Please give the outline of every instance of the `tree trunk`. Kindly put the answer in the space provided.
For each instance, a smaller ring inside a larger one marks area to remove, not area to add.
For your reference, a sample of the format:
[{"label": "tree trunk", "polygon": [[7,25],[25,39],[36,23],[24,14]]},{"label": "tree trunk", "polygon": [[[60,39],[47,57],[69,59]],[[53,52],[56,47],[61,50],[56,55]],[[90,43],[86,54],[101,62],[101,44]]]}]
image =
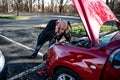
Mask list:
[{"label": "tree trunk", "polygon": [[16,4],[17,10],[17,16],[19,16],[20,8],[20,0],[17,0]]},{"label": "tree trunk", "polygon": [[63,8],[63,0],[60,0],[59,11],[59,13],[61,13]]},{"label": "tree trunk", "polygon": [[115,0],[111,0],[110,7],[113,12],[114,6],[114,4]]},{"label": "tree trunk", "polygon": [[32,0],[29,0],[29,12],[32,12]]},{"label": "tree trunk", "polygon": [[40,9],[40,0],[38,0],[38,9]]},{"label": "tree trunk", "polygon": [[44,13],[44,0],[42,0],[42,10]]},{"label": "tree trunk", "polygon": [[2,8],[3,12],[8,12],[8,4],[7,0],[2,0],[3,6],[3,10]]},{"label": "tree trunk", "polygon": [[106,4],[108,5],[109,1],[110,0],[106,0]]},{"label": "tree trunk", "polygon": [[53,0],[51,0],[51,12],[53,12],[53,8],[54,4]]}]

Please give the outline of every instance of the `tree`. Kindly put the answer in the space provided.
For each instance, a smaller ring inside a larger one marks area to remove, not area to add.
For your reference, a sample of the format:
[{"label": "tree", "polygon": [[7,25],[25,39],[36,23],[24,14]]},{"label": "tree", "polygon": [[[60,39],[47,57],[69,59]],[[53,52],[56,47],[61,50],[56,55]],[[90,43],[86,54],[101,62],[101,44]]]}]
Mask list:
[{"label": "tree", "polygon": [[114,7],[114,4],[115,0],[111,0],[110,5],[111,10],[113,11]]},{"label": "tree", "polygon": [[110,0],[106,0],[106,4],[108,5],[109,1]]},{"label": "tree", "polygon": [[24,10],[28,12],[29,12],[29,4],[28,0],[25,0],[24,6]]},{"label": "tree", "polygon": [[44,12],[44,0],[38,0],[38,9],[42,8],[42,12]]},{"label": "tree", "polygon": [[61,13],[64,7],[67,3],[68,2],[71,0],[57,0],[57,1],[59,8],[59,13]]},{"label": "tree", "polygon": [[63,7],[63,0],[60,0],[59,11],[61,14]]},{"label": "tree", "polygon": [[53,0],[51,0],[51,10],[49,11],[53,12],[54,3]]},{"label": "tree", "polygon": [[38,0],[38,9],[40,9],[40,0]]},{"label": "tree", "polygon": [[17,16],[19,16],[20,8],[20,0],[17,0],[16,4],[17,10]]},{"label": "tree", "polygon": [[7,0],[2,0],[3,8],[3,12],[8,12],[8,5]]},{"label": "tree", "polygon": [[44,13],[44,0],[42,0],[42,10]]},{"label": "tree", "polygon": [[32,12],[32,0],[29,0],[29,12]]}]

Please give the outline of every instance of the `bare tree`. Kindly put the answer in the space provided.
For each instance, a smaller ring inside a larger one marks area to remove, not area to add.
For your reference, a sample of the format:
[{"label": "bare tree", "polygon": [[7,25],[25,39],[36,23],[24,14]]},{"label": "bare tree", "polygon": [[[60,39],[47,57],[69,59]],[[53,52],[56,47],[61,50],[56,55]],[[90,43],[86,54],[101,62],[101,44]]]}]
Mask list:
[{"label": "bare tree", "polygon": [[109,1],[110,0],[106,0],[106,4],[108,5]]},{"label": "bare tree", "polygon": [[53,0],[51,0],[51,10],[49,11],[53,12],[54,3]]},{"label": "bare tree", "polygon": [[43,13],[44,11],[44,0],[38,0],[38,9],[40,9],[41,7]]},{"label": "bare tree", "polygon": [[111,10],[113,11],[114,7],[114,4],[115,0],[111,0],[110,5]]},{"label": "bare tree", "polygon": [[40,9],[40,0],[38,0],[38,9]]},{"label": "bare tree", "polygon": [[24,5],[24,11],[30,12],[29,11],[29,4],[28,0],[25,0]]},{"label": "bare tree", "polygon": [[42,0],[42,10],[44,13],[44,0]]},{"label": "bare tree", "polygon": [[60,2],[59,7],[59,11],[61,14],[63,7],[63,0],[60,0],[59,4]]},{"label": "bare tree", "polygon": [[59,8],[59,13],[61,13],[64,7],[67,3],[68,2],[71,0],[57,0],[57,1]]},{"label": "bare tree", "polygon": [[115,0],[114,5],[114,12],[117,12],[115,13],[120,14],[120,0]]},{"label": "bare tree", "polygon": [[32,12],[32,0],[29,0],[29,12]]},{"label": "bare tree", "polygon": [[17,10],[17,16],[19,16],[20,8],[20,1],[22,0],[17,0],[16,4]]},{"label": "bare tree", "polygon": [[2,0],[3,8],[3,12],[8,12],[8,4],[7,0]]}]

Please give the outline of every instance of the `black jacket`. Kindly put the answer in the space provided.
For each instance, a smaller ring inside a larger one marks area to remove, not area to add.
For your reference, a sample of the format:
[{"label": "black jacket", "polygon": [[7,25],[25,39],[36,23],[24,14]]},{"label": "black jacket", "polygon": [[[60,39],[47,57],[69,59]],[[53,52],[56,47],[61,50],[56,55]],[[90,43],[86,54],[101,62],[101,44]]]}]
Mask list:
[{"label": "black jacket", "polygon": [[57,20],[50,20],[46,27],[45,27],[38,37],[37,45],[39,45],[43,44],[47,41],[48,41],[52,42],[50,41],[54,39],[53,38],[59,41],[63,36],[65,37],[67,41],[70,41],[71,39],[70,33],[64,33],[58,36],[54,37],[56,35],[55,31],[56,23]]}]

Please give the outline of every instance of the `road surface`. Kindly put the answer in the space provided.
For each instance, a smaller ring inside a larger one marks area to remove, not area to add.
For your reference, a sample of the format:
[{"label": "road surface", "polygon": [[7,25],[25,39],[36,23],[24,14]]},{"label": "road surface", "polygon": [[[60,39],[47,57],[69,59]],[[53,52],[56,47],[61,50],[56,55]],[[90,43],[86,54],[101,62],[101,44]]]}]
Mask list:
[{"label": "road surface", "polygon": [[[0,19],[0,48],[3,52],[5,56],[7,62],[8,68],[8,75],[7,79],[10,80],[14,79],[17,80],[43,80],[36,74],[39,69],[35,71],[33,71],[28,74],[26,74],[26,70],[27,71],[35,70],[36,66],[40,65],[43,62],[42,57],[40,54],[36,59],[29,59],[29,57],[33,52],[35,45],[36,45],[37,37],[42,30],[43,29],[34,29],[30,27],[33,27],[38,26],[42,24],[47,24],[49,20],[54,19],[56,19],[61,18],[67,21],[71,21],[71,23],[76,23],[80,22],[79,18],[78,17],[68,16],[63,16],[45,15],[28,15],[29,18],[24,20],[18,20],[4,19]],[[47,46],[48,43],[47,43],[42,47],[43,48],[39,51],[44,54],[47,50],[48,47]]]}]

